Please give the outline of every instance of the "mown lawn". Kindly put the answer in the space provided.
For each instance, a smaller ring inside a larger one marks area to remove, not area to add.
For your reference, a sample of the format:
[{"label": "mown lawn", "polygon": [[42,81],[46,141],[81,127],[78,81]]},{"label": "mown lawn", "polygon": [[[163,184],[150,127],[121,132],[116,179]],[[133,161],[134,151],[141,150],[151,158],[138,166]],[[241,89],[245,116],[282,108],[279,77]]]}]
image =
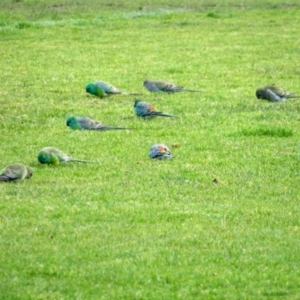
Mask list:
[{"label": "mown lawn", "polygon": [[[0,183],[0,299],[251,299],[300,299],[300,226],[299,222],[300,136],[300,99],[292,99],[282,103],[272,103],[256,99],[254,90],[266,84],[274,83],[300,95],[299,38],[300,7],[297,1],[250,1],[246,4],[229,0],[220,5],[217,1],[162,2],[157,0],[152,3],[140,0],[130,4],[126,1],[85,1],[49,1],[3,0],[0,4],[0,100],[1,168],[11,163],[21,162],[34,168],[33,178],[19,183]],[[104,80],[124,90],[143,93],[138,98],[153,103],[159,110],[179,116],[179,118],[158,118],[147,121],[139,119],[133,113],[134,96],[120,95],[99,99],[86,93],[84,87],[88,82]],[[69,115],[87,116],[101,121],[105,124],[130,127],[134,130],[101,132],[69,130],[64,121]],[[46,146],[54,146],[81,159],[96,160],[97,164],[68,163],[52,166],[39,164],[36,157],[39,150]],[[150,94],[143,86],[145,78],[166,80],[204,93]],[[175,157],[172,161],[151,161],[148,156],[148,150],[153,143],[167,143]]]}]

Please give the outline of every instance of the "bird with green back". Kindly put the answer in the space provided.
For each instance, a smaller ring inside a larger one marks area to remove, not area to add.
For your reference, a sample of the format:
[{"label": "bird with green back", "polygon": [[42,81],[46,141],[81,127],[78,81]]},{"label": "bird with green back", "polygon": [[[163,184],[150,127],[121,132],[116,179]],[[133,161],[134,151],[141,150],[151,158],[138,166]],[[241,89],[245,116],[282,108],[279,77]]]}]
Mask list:
[{"label": "bird with green back", "polygon": [[139,93],[133,93],[125,92],[121,90],[106,82],[102,81],[98,81],[94,82],[87,84],[85,88],[87,93],[91,94],[95,96],[102,98],[112,95],[120,94],[129,95],[139,95]]},{"label": "bird with green back", "polygon": [[45,147],[39,151],[38,156],[37,155],[38,161],[42,164],[49,164],[58,165],[59,163],[68,162],[77,162],[90,163],[94,163],[93,161],[83,160],[73,158],[69,155],[54,147]]}]

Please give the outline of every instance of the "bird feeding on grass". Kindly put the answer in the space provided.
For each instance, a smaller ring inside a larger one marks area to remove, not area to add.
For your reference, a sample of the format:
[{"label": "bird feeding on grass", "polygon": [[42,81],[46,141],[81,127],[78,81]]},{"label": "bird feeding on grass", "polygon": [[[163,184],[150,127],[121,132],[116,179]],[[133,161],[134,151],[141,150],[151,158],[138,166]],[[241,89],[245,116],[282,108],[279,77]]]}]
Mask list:
[{"label": "bird feeding on grass", "polygon": [[270,84],[272,85],[267,85],[263,87],[258,88],[256,91],[256,97],[259,99],[267,100],[273,102],[282,102],[289,98],[300,98],[294,93],[292,93],[288,92],[274,84]]},{"label": "bird feeding on grass", "polygon": [[122,130],[129,129],[131,128],[118,127],[105,125],[100,122],[87,117],[81,117],[69,116],[66,121],[66,125],[69,127],[73,130],[94,130],[98,131],[115,130]]},{"label": "bird feeding on grass", "polygon": [[172,83],[164,81],[157,81],[149,80],[145,80],[144,83],[143,82],[145,88],[150,92],[163,92],[167,93],[184,92],[184,91],[189,92],[202,92],[202,91],[190,89],[187,89],[181,86],[178,86]]},{"label": "bird feeding on grass", "polygon": [[129,95],[139,95],[139,93],[133,93],[125,92],[121,90],[106,82],[102,81],[98,81],[96,82],[90,83],[86,85],[85,90],[86,88],[86,92],[98,97],[103,98],[112,95],[120,94]]},{"label": "bird feeding on grass", "polygon": [[144,102],[140,100],[135,100],[134,105],[134,110],[137,116],[142,118],[147,119],[159,116],[164,117],[176,117],[176,116],[169,114],[157,111],[155,109],[154,105],[150,104],[151,103]]},{"label": "bird feeding on grass", "polygon": [[7,166],[1,171],[0,176],[0,181],[10,182],[11,181],[21,181],[26,178],[27,179],[29,179],[33,174],[33,172],[31,168],[23,164],[19,163],[15,163]]},{"label": "bird feeding on grass", "polygon": [[73,158],[69,155],[54,147],[46,147],[42,149],[41,149],[38,154],[38,161],[42,164],[49,164],[58,165],[59,163],[68,162],[77,162],[90,163],[94,163],[93,161],[83,160]]},{"label": "bird feeding on grass", "polygon": [[169,148],[164,144],[156,144],[152,146],[149,151],[149,157],[153,159],[169,159],[173,158],[173,157]]}]

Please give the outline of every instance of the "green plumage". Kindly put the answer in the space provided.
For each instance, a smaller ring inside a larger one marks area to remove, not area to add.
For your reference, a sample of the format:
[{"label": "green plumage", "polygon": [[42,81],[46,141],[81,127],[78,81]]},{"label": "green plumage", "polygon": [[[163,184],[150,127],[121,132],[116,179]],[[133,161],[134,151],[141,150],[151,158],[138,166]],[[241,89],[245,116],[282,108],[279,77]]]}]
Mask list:
[{"label": "green plumage", "polygon": [[102,81],[98,81],[96,82],[90,83],[86,85],[85,90],[86,88],[86,92],[98,97],[103,98],[112,95],[118,94],[135,95],[140,95],[137,93],[128,93],[121,90],[106,82]]},{"label": "green plumage", "polygon": [[54,147],[46,147],[39,151],[38,156],[38,161],[42,164],[51,164],[56,165],[63,162],[76,162],[93,163],[92,161],[82,160],[77,159],[73,158],[69,155]]},{"label": "green plumage", "polygon": [[31,168],[25,165],[18,163],[14,164],[12,164],[5,167],[5,169],[1,171],[0,176],[0,181],[7,181],[5,182],[12,181],[20,181],[26,178],[29,179],[32,175],[33,173]]}]

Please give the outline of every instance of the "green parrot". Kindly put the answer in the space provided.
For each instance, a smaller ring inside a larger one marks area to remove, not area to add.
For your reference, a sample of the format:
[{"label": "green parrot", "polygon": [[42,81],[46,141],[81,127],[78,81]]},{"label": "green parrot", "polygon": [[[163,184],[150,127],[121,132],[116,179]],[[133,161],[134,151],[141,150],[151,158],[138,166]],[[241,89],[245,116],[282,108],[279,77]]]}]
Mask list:
[{"label": "green parrot", "polygon": [[98,130],[102,131],[109,130],[120,130],[129,129],[131,128],[118,127],[110,126],[102,124],[98,121],[91,119],[87,117],[79,117],[71,116],[67,118],[66,123],[67,126],[74,130]]},{"label": "green parrot", "polygon": [[33,174],[32,169],[24,164],[16,163],[14,164],[13,164],[6,166],[4,170],[1,171],[0,176],[0,181],[7,181],[5,182],[12,181],[20,181],[26,178],[29,179]]},{"label": "green parrot", "polygon": [[69,155],[54,147],[46,147],[42,149],[41,149],[38,154],[38,161],[42,164],[52,164],[56,165],[63,162],[80,162],[89,163],[93,163],[95,162],[85,160],[81,160],[73,158]]},{"label": "green parrot", "polygon": [[159,81],[145,80],[144,82],[144,86],[148,91],[153,92],[163,92],[170,93],[186,91],[191,92],[203,92],[198,90],[185,89],[184,87],[180,86],[176,86],[175,84],[168,82],[163,81]]},{"label": "green parrot", "polygon": [[90,83],[86,85],[85,90],[86,88],[86,92],[99,97],[102,98],[112,95],[116,94],[135,95],[139,95],[139,93],[128,93],[121,90],[106,82],[102,81],[98,81],[96,82]]},{"label": "green parrot", "polygon": [[258,99],[262,99],[274,102],[282,102],[289,98],[299,98],[299,96],[298,96],[293,93],[288,92],[283,89],[279,87],[274,84],[270,84],[272,85],[267,85],[256,90],[256,96]]}]

